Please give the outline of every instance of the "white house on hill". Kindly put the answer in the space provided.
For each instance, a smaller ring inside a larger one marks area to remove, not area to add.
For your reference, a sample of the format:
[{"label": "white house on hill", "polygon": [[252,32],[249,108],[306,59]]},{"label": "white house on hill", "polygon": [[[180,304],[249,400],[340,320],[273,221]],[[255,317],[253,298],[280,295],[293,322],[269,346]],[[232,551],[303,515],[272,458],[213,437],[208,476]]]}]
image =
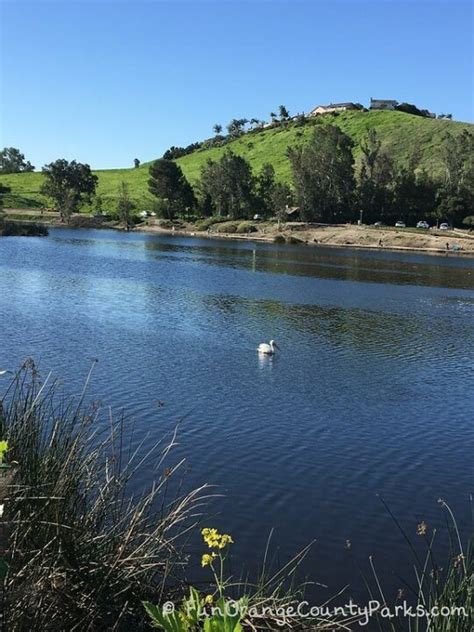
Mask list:
[{"label": "white house on hill", "polygon": [[333,112],[337,112],[349,110],[358,110],[362,109],[362,105],[350,102],[346,103],[333,103],[326,105],[320,105],[313,109],[308,115],[313,116]]}]

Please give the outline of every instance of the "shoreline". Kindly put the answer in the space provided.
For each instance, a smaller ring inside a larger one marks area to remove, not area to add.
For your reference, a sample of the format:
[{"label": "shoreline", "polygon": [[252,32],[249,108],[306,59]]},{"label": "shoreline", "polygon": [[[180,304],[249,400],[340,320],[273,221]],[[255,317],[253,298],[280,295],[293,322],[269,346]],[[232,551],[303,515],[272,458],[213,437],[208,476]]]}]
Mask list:
[{"label": "shoreline", "polygon": [[[413,229],[397,229],[390,227],[361,226],[348,224],[343,225],[317,226],[299,223],[287,223],[279,229],[275,223],[267,222],[254,222],[256,232],[240,233],[219,232],[215,230],[197,230],[194,224],[183,222],[170,228],[150,223],[136,225],[130,232],[140,232],[160,235],[241,241],[273,244],[277,236],[282,240],[281,245],[321,246],[331,248],[344,248],[377,252],[387,251],[392,252],[451,256],[474,257],[474,233],[451,231],[441,232],[421,231]],[[57,213],[32,209],[4,209],[5,217],[13,216],[10,221],[41,224],[56,228],[110,229],[126,232],[116,221],[103,221],[85,214],[77,214],[72,217],[71,223],[65,224],[59,221]]]},{"label": "shoreline", "polygon": [[349,244],[345,244],[329,242],[310,242],[302,241],[298,243],[290,243],[276,244],[273,238],[260,235],[255,235],[251,233],[247,235],[210,233],[201,231],[179,230],[173,230],[150,226],[142,227],[140,226],[135,228],[130,232],[142,232],[152,234],[159,234],[169,236],[176,236],[197,238],[230,240],[272,244],[277,245],[291,245],[330,248],[338,248],[368,250],[375,252],[381,252],[385,251],[394,252],[408,252],[450,256],[453,255],[460,255],[474,258],[474,250],[448,250],[441,248],[427,248],[411,246],[402,246],[390,245],[384,246],[359,244],[353,243]]}]

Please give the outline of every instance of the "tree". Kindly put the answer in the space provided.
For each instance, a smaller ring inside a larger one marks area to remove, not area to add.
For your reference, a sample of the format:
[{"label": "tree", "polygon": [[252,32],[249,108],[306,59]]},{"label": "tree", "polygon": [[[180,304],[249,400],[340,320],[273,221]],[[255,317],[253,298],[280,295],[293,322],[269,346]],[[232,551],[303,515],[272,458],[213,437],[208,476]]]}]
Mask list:
[{"label": "tree", "polygon": [[288,155],[292,168],[294,185],[297,201],[300,207],[303,219],[307,221],[336,222],[347,219],[352,209],[354,188],[353,157],[352,153],[353,143],[350,137],[343,132],[337,127],[330,125],[319,126],[315,131],[311,139],[306,145],[288,149]]},{"label": "tree", "polygon": [[273,166],[269,163],[265,163],[262,168],[256,179],[255,187],[256,189],[256,196],[258,201],[260,213],[261,212],[266,215],[272,213],[272,191],[275,185],[275,171]]},{"label": "tree", "polygon": [[289,186],[283,183],[276,182],[273,187],[271,193],[271,202],[273,211],[278,221],[278,226],[280,229],[280,223],[287,221],[287,215],[286,211],[292,202],[292,192]]},{"label": "tree", "polygon": [[439,219],[445,218],[453,225],[462,223],[463,218],[469,214],[474,206],[474,134],[465,130],[460,135],[449,135],[444,144],[442,157],[444,169],[443,183],[438,192],[437,215]]},{"label": "tree", "polygon": [[362,141],[360,146],[362,155],[357,190],[357,199],[367,224],[381,219],[387,221],[392,206],[393,196],[392,186],[394,178],[394,168],[392,158],[381,148],[381,143],[377,136],[375,129],[370,129],[366,137]]},{"label": "tree", "polygon": [[137,158],[135,158],[134,161],[134,168],[139,168],[140,164],[140,160]]},{"label": "tree", "polygon": [[124,226],[127,231],[129,231],[132,224],[132,212],[135,207],[135,205],[130,198],[129,193],[128,184],[122,181],[119,188],[119,195],[117,205],[117,213],[119,220]]},{"label": "tree", "polygon": [[172,219],[177,214],[185,212],[187,208],[192,208],[195,204],[195,199],[193,190],[183,173],[181,169],[175,162],[164,159],[158,159],[149,167],[149,176],[148,185],[150,192],[160,201],[157,207],[161,210],[161,214],[165,215],[168,219]]},{"label": "tree", "polygon": [[93,205],[93,210],[95,215],[103,215],[103,197],[97,194],[94,196]]},{"label": "tree", "polygon": [[283,105],[280,105],[279,108],[279,115],[281,120],[284,121],[288,120],[290,117],[288,109]]},{"label": "tree", "polygon": [[248,119],[244,118],[239,119],[232,119],[230,123],[227,126],[227,131],[231,137],[238,137],[243,133],[245,125],[248,123]]},{"label": "tree", "polygon": [[226,151],[218,162],[210,160],[202,167],[199,187],[202,198],[210,200],[214,214],[221,216],[228,215],[234,219],[251,216],[252,210],[255,204],[254,187],[254,181],[249,163],[242,157],[236,155],[230,151]]},{"label": "tree", "polygon": [[64,159],[59,159],[45,166],[42,169],[45,179],[40,191],[45,195],[53,199],[55,205],[60,214],[62,220],[69,220],[71,215],[78,210],[83,203],[90,201],[96,190],[98,179],[91,171],[90,166],[86,164],[79,163],[74,160],[70,162]]},{"label": "tree", "polygon": [[271,122],[274,123],[278,120],[277,118],[277,114],[274,112],[270,112],[270,114]]},{"label": "tree", "polygon": [[410,114],[418,116],[426,116],[428,115],[426,110],[421,110],[413,104],[408,104],[410,103],[403,102],[395,107],[396,110]]},{"label": "tree", "polygon": [[25,161],[25,156],[21,153],[19,149],[11,147],[5,147],[0,153],[0,172],[3,173],[32,172],[35,168],[29,161]]},{"label": "tree", "polygon": [[436,193],[436,184],[424,170],[416,172],[411,163],[406,167],[402,167],[394,172],[393,197],[393,212],[392,219],[397,219],[402,218],[408,223],[413,224],[421,219],[432,216],[435,207]]},{"label": "tree", "polygon": [[216,135],[220,135],[222,131],[222,125],[218,124],[215,124],[213,127],[213,131],[214,131]]}]

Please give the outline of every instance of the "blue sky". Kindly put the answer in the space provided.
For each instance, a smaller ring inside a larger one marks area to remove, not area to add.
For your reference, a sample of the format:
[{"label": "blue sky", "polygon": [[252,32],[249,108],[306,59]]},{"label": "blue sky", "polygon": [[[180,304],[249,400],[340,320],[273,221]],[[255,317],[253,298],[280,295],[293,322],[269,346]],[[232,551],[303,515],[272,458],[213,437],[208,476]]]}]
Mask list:
[{"label": "blue sky", "polygon": [[351,100],[367,104],[371,96],[410,102],[437,112],[452,112],[457,120],[473,121],[473,38],[472,3],[466,0],[400,0],[264,1],[201,0],[187,1],[120,0],[46,1],[0,0],[2,14],[1,87],[2,91],[1,146],[18,146],[37,168],[59,157],[87,162],[94,168],[130,167],[135,156],[144,161],[158,157],[171,145],[183,145],[211,136],[213,123],[225,124],[234,117],[269,119],[269,112],[284,103],[292,113],[306,111],[320,103]]}]

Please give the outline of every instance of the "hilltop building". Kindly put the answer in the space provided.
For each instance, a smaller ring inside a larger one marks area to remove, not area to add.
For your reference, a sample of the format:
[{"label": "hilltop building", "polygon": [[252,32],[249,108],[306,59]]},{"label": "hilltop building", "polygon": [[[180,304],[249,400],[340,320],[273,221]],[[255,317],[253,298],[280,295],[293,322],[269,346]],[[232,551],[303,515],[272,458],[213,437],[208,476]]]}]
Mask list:
[{"label": "hilltop building", "polygon": [[362,105],[356,103],[350,102],[345,103],[333,103],[326,105],[319,105],[315,108],[309,113],[310,116],[314,116],[322,114],[334,112],[338,112],[350,110],[361,110],[363,109]]},{"label": "hilltop building", "polygon": [[395,110],[398,104],[398,101],[394,100],[375,99],[371,97],[370,102],[370,110]]}]

